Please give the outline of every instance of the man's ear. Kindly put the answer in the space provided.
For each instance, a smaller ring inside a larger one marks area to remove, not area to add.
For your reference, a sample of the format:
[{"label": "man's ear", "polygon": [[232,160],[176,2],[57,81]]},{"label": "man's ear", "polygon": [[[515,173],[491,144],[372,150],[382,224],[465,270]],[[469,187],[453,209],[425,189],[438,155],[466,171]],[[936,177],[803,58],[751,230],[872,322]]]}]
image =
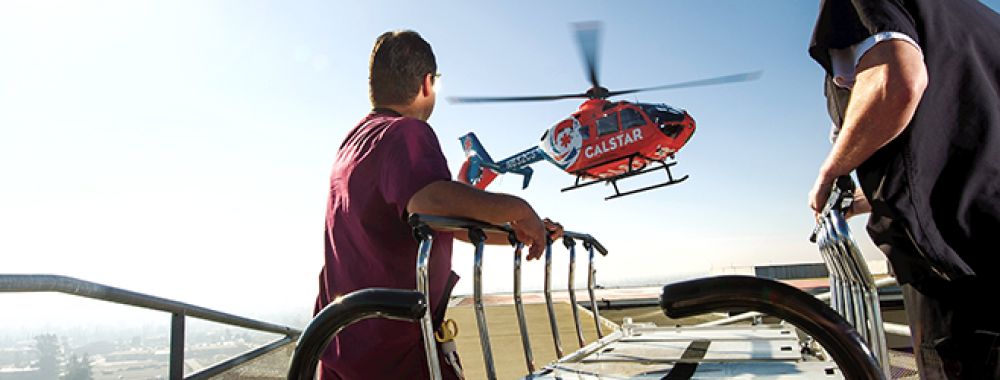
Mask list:
[{"label": "man's ear", "polygon": [[432,74],[425,75],[421,89],[421,94],[425,97],[429,97],[433,88],[432,79]]}]

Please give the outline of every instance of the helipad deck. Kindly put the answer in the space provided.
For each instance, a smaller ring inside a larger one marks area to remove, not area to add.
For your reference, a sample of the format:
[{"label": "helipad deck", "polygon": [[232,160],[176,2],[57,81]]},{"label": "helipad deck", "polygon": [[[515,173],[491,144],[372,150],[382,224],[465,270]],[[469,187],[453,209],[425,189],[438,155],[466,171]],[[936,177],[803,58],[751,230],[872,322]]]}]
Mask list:
[{"label": "helipad deck", "polygon": [[[512,304],[493,304],[485,307],[488,323],[488,329],[498,379],[519,379],[529,373],[524,354],[515,309]],[[458,306],[448,308],[447,317],[457,321],[460,331],[456,341],[467,379],[487,379],[477,328],[474,308],[470,306]],[[524,304],[528,332],[536,369],[541,367],[557,359],[545,303]],[[556,302],[555,309],[563,351],[567,353],[575,351],[581,348],[577,340],[571,305],[566,302]],[[593,342],[598,339],[595,323],[589,312],[581,315],[581,319],[584,337],[587,343]],[[605,320],[603,327],[604,333],[608,334],[618,329],[618,325]],[[580,308],[583,313],[587,309]]]}]

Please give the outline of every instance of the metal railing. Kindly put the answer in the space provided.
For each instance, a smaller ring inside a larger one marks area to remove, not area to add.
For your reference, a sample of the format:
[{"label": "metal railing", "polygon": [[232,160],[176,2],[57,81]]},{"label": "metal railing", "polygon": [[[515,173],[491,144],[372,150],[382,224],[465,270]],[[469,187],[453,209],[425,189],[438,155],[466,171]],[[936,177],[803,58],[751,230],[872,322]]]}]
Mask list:
[{"label": "metal railing", "polygon": [[[474,266],[474,306],[487,377],[492,380],[497,378],[487,326],[482,290],[482,261],[487,232],[502,233],[507,234],[508,240],[514,248],[514,302],[525,355],[525,361],[529,374],[536,371],[529,339],[521,294],[521,250],[523,246],[516,238],[513,230],[506,226],[498,226],[476,221],[421,215],[411,215],[410,223],[413,228],[415,237],[420,243],[417,264],[417,289],[420,293],[429,294],[427,275],[427,262],[433,240],[432,230],[466,232],[475,247]],[[569,251],[569,293],[572,304],[577,335],[581,347],[585,345],[580,319],[576,307],[575,291],[573,287],[575,269],[576,241],[581,241],[583,246],[589,253],[588,287],[591,308],[599,339],[604,337],[595,295],[595,272],[594,264],[595,250],[603,255],[607,255],[607,251],[592,235],[564,231],[563,244]],[[556,355],[560,357],[564,357],[561,345],[551,292],[552,243],[547,245],[545,256],[544,292]],[[430,371],[433,379],[441,379],[431,321],[429,313],[424,315],[421,321]]]},{"label": "metal railing", "polygon": [[[0,293],[55,292],[170,313],[171,317],[171,329],[169,363],[169,380],[200,380],[209,378],[296,340],[302,332],[293,328],[259,321],[180,302],[59,275],[28,275],[4,274],[0,277]],[[189,317],[265,332],[285,335],[269,344],[199,371],[185,378],[183,373],[184,364],[185,320]]]},{"label": "metal railing", "polygon": [[884,325],[879,302],[878,287],[859,249],[852,236],[844,215],[853,205],[855,185],[850,176],[841,176],[836,182],[824,210],[820,215],[819,222],[810,240],[817,243],[830,274],[830,305],[857,329],[873,350],[888,378],[891,374]]}]

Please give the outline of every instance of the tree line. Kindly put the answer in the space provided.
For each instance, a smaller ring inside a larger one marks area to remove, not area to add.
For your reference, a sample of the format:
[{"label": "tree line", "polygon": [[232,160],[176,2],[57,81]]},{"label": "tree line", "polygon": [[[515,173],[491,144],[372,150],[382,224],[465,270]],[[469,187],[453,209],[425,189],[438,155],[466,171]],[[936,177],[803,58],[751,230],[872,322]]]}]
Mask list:
[{"label": "tree line", "polygon": [[[69,350],[64,350],[70,353],[64,364],[60,359],[63,357],[63,351],[60,346],[58,337],[54,334],[42,334],[35,337],[36,345],[36,349],[39,354],[37,380],[93,380],[91,363],[89,355],[85,353],[79,358],[75,352]],[[63,364],[65,368],[60,368]]]}]

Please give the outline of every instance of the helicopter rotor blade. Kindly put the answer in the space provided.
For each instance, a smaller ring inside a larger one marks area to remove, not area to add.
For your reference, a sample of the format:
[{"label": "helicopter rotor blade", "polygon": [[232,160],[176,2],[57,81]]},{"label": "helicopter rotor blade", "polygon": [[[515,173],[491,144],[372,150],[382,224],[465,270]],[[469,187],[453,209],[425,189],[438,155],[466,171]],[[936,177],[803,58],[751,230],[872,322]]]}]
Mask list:
[{"label": "helicopter rotor blade", "polygon": [[514,102],[537,101],[547,101],[577,98],[588,98],[588,94],[572,94],[545,96],[531,96],[509,97],[447,97],[448,103],[457,104],[483,103],[504,102]]},{"label": "helicopter rotor blade", "polygon": [[574,27],[579,48],[583,59],[589,80],[594,88],[600,88],[598,77],[598,54],[602,24],[598,21],[592,21],[590,22],[583,22],[574,24]]},{"label": "helicopter rotor blade", "polygon": [[615,96],[647,91],[662,90],[684,88],[741,82],[750,81],[758,79],[762,76],[763,71],[750,72],[692,81],[653,87],[635,89],[609,92],[608,96]]}]

